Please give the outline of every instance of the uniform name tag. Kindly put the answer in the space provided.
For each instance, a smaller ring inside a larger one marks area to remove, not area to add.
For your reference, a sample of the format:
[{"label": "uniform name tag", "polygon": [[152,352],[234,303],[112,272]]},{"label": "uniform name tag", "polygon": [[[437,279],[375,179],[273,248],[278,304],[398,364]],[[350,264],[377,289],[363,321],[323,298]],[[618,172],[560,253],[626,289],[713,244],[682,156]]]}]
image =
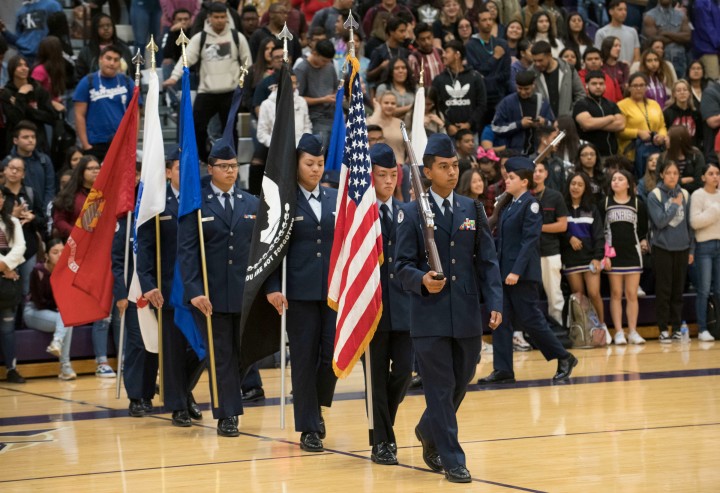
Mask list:
[{"label": "uniform name tag", "polygon": [[472,220],[468,218],[467,217],[461,225],[460,224],[459,230],[472,230],[472,231],[476,230],[475,220]]},{"label": "uniform name tag", "polygon": [[166,216],[160,216],[159,219],[160,221],[164,221],[171,220],[172,218],[172,216],[170,215]]},{"label": "uniform name tag", "polygon": [[296,216],[294,219],[294,221],[300,221],[304,220],[304,216]]},{"label": "uniform name tag", "polygon": [[210,217],[204,217],[200,220],[203,222],[208,222],[216,220],[214,219],[216,218],[212,216]]}]

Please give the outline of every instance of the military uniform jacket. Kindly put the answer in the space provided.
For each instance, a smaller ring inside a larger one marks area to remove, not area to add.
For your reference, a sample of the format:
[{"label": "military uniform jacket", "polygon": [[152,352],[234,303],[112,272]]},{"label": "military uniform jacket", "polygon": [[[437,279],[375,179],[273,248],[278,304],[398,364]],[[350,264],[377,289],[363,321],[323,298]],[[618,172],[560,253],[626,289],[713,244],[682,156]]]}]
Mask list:
[{"label": "military uniform jacket", "polygon": [[[159,216],[161,258],[162,294],[166,302],[164,306],[170,308],[169,303],[177,255],[178,211],[178,201],[175,197],[170,185],[168,185],[166,195],[166,208]],[[156,220],[150,220],[139,227],[137,234],[138,247],[137,258],[137,272],[142,292],[146,293],[157,288],[156,235]]]},{"label": "military uniform jacket", "polygon": [[[399,277],[395,274],[398,218],[399,212],[404,206],[399,201],[392,199],[392,206],[393,222],[390,232],[383,231],[383,251],[384,261],[381,267],[381,280],[383,311],[377,330],[382,331],[410,331],[410,294],[403,290]],[[407,214],[403,210],[403,215]]]},{"label": "military uniform jacket", "polygon": [[[324,187],[320,187],[321,202],[321,217],[319,221],[303,193],[298,186],[296,212],[287,258],[287,292],[286,296],[288,300],[311,301],[323,301],[327,300],[329,264],[334,235],[337,190]],[[272,282],[276,285],[272,290],[279,291],[279,278],[275,277]]]},{"label": "military uniform jacket", "polygon": [[[231,225],[224,218],[224,209],[209,184],[202,188],[201,193],[202,203],[201,207],[210,299],[214,312],[227,313],[241,313],[249,249],[255,223],[255,219],[258,206],[258,199],[250,194],[233,189],[234,203]],[[182,279],[185,289],[184,295],[186,304],[195,297],[204,295],[203,280],[200,253],[197,214],[193,213],[180,218],[178,230],[178,257]]]},{"label": "military uniform jacket", "polygon": [[519,275],[521,281],[532,281],[541,282],[540,243],[543,221],[540,205],[528,190],[503,210],[498,228],[498,245],[497,249],[502,277],[504,279],[511,273]]},{"label": "military uniform jacket", "polygon": [[[416,201],[404,206],[404,218],[398,217],[396,273],[404,289],[411,292],[411,337],[440,336],[458,338],[477,337],[482,334],[482,316],[479,299],[481,291],[488,311],[502,312],[502,287],[495,248],[484,211],[478,216],[474,200],[454,194],[453,219],[450,230],[440,221],[436,222],[435,237],[440,259],[447,282],[443,289],[437,294],[429,294],[422,282],[423,275],[430,270],[425,250],[421,220]],[[431,196],[430,201],[436,216],[442,214]]]},{"label": "military uniform jacket", "polygon": [[[132,244],[126,249],[127,230],[127,214],[118,219],[118,220],[111,248],[111,269],[113,276],[113,297],[115,301],[126,299],[128,298],[128,292],[134,269],[134,261],[131,248]],[[126,250],[128,254],[128,263],[127,278],[123,279],[124,273],[124,263]],[[131,215],[130,229],[134,224],[134,215]],[[132,241],[132,229],[130,235],[130,241]]]}]

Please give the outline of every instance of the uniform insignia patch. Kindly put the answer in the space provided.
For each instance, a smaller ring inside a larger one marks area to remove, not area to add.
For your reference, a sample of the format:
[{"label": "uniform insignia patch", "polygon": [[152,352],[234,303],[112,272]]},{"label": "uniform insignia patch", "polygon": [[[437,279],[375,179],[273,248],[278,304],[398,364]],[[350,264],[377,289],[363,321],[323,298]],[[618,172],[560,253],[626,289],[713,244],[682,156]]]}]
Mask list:
[{"label": "uniform insignia patch", "polygon": [[540,209],[539,203],[535,202],[531,204],[530,208],[533,213],[538,213]]},{"label": "uniform insignia patch", "polygon": [[404,212],[403,210],[399,210],[398,212],[397,219],[398,224],[402,223],[404,219]]}]

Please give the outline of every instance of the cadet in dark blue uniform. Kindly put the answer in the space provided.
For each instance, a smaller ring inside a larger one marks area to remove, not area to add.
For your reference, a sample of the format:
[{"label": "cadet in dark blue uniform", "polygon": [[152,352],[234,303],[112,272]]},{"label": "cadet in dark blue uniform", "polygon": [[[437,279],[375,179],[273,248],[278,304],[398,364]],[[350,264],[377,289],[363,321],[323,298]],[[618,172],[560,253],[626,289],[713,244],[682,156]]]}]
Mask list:
[{"label": "cadet in dark blue uniform", "polygon": [[383,312],[370,346],[374,427],[371,460],[377,464],[389,465],[398,464],[396,453],[397,447],[393,428],[398,408],[406,393],[412,376],[412,343],[410,337],[410,294],[403,291],[399,278],[395,274],[395,255],[397,232],[397,219],[402,205],[392,197],[398,182],[397,162],[392,150],[387,144],[377,143],[370,151],[370,159],[373,166],[373,178],[380,215],[383,243],[384,261],[381,267],[381,279]]},{"label": "cadet in dark blue uniform", "polygon": [[337,190],[319,186],[324,170],[324,152],[321,136],[304,134],[298,145],[298,185],[296,213],[287,257],[287,298],[280,293],[279,275],[273,276],[267,299],[281,313],[283,304],[287,307],[287,328],[292,366],[291,372],[295,426],[296,431],[301,432],[301,448],[306,451],[319,452],[324,450],[322,441],[326,431],[319,406],[331,406],[337,379],[332,368],[332,359],[336,325],[336,312],[328,306],[327,299],[329,262],[334,233]]},{"label": "cadet in dark blue uniform", "polygon": [[478,384],[514,383],[512,330],[511,326],[527,332],[547,360],[558,359],[558,367],[553,381],[567,380],[578,360],[565,349],[548,326],[544,315],[539,307],[539,287],[542,280],[540,258],[540,239],[543,221],[540,204],[528,189],[534,186],[532,178],[534,165],[528,158],[517,156],[509,159],[505,165],[508,176],[506,180],[506,192],[513,196],[513,200],[503,209],[498,227],[497,249],[501,272],[504,282],[504,322],[493,334],[494,371],[487,377],[479,380]]},{"label": "cadet in dark blue uniform", "polygon": [[[128,290],[132,277],[134,265],[132,252],[126,248],[127,215],[118,221],[118,226],[112,243],[112,270],[114,278],[113,294],[120,316],[125,311],[125,341],[123,355],[123,382],[130,402],[129,407],[129,415],[135,417],[140,417],[152,412],[153,406],[151,400],[155,393],[155,384],[158,367],[158,354],[146,351],[139,326],[136,303],[128,303]],[[127,278],[124,278],[124,264],[126,249],[129,253]],[[133,228],[134,219],[128,227]]]},{"label": "cadet in dark blue uniform", "polygon": [[191,418],[198,420],[202,418],[200,410],[195,402],[191,392],[204,368],[204,362],[199,361],[194,351],[190,349],[187,340],[174,322],[174,310],[169,303],[177,254],[177,225],[179,186],[179,150],[176,149],[168,158],[166,165],[166,174],[169,181],[166,192],[166,208],[159,216],[161,259],[162,293],[157,287],[156,236],[156,221],[148,221],[138,229],[137,238],[138,242],[137,265],[138,277],[144,297],[157,309],[162,309],[164,407],[172,413],[172,425],[182,427],[192,426]]},{"label": "cadet in dark blue uniform", "polygon": [[[219,407],[213,407],[213,418],[218,419],[217,430],[219,436],[238,436],[237,416],[242,414],[241,379],[236,351],[236,342],[240,321],[245,277],[250,243],[252,237],[258,203],[258,199],[250,194],[241,192],[235,188],[238,172],[237,158],[232,145],[220,140],[213,148],[210,154],[208,170],[211,180],[201,189],[201,208],[210,298],[204,292],[200,253],[197,214],[188,214],[180,219],[178,231],[178,254],[182,279],[185,287],[185,301],[192,304],[194,317],[203,334],[208,349],[206,315],[211,315],[215,357]],[[211,384],[211,402],[215,402]]]},{"label": "cadet in dark blue uniform", "polygon": [[479,299],[481,291],[490,317],[489,326],[493,329],[501,323],[502,290],[496,254],[484,210],[471,199],[453,193],[458,179],[458,158],[451,139],[447,135],[435,134],[430,136],[423,159],[425,176],[432,182],[429,199],[435,215],[435,239],[445,279],[436,281],[427,261],[420,214],[414,202],[398,212],[396,273],[404,289],[411,291],[411,336],[425,392],[426,408],[414,432],[423,445],[423,459],[432,470],[439,472],[444,469],[446,477],[450,482],[468,482],[472,479],[466,467],[465,455],[459,443],[456,412],[465,395],[467,385],[475,373],[481,347],[482,315]]}]

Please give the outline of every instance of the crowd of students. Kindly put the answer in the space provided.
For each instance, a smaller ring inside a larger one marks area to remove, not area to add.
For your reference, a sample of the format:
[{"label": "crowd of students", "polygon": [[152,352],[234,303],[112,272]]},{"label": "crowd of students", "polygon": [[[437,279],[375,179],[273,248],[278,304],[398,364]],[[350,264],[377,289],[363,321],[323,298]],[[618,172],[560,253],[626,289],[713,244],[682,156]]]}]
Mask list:
[{"label": "crowd of students", "polygon": [[[151,32],[160,39],[160,59],[168,105],[176,106],[181,52],[175,41],[183,28],[192,39],[187,51],[197,92],[193,113],[201,162],[206,162],[211,143],[219,135],[242,64],[250,67],[242,110],[251,115],[254,150],[250,170],[249,192],[258,194],[274,117],[275,91],[284,45],[275,37],[286,23],[294,38],[288,47],[294,68],[296,140],[306,131],[321,135],[327,145],[350,36],[342,26],[351,9],[360,26],[353,39],[360,62],[371,144],[382,138],[393,150],[404,177],[396,196],[409,201],[407,159],[398,124],[412,125],[416,90],[421,84],[425,95],[425,132],[446,133],[455,139],[462,171],[457,192],[482,200],[489,217],[506,188],[503,161],[519,153],[534,157],[547,148],[561,129],[567,136],[540,160],[533,176],[546,223],[542,231],[543,279],[551,317],[559,319],[561,272],[573,292],[586,292],[604,323],[601,295],[602,276],[607,274],[616,344],[644,342],[637,332],[638,293],[655,286],[661,342],[676,337],[687,268],[696,291],[700,338],[708,341],[704,304],[720,283],[720,233],[717,229],[717,130],[720,126],[719,33],[711,20],[720,18],[717,2],[657,0],[644,8],[621,0],[565,2],[529,0],[360,1],[336,0],[331,4],[285,0],[266,5],[231,1],[169,0],[134,4],[126,14],[122,1],[109,1],[111,16],[99,10],[103,1],[74,10],[91,19],[80,34],[70,28],[64,9],[70,2],[36,0],[23,3],[13,26],[1,22],[0,137],[4,205],[0,229],[1,267],[5,279],[20,279],[23,310],[3,302],[1,341],[10,381],[23,380],[15,368],[14,329],[22,317],[26,326],[55,333],[47,351],[61,358],[61,379],[75,378],[68,357],[71,329],[62,326],[47,283],[57,252],[74,225],[134,88],[133,50],[143,49]],[[108,319],[92,328],[99,377],[115,376],[107,362]],[[135,44],[121,40],[116,26],[124,18],[132,20]],[[655,283],[643,281],[652,262],[666,267],[655,271]],[[74,50],[71,37],[84,37],[83,48]],[[622,298],[626,300],[627,328],[622,325]],[[529,349],[518,331],[514,346]]]}]

